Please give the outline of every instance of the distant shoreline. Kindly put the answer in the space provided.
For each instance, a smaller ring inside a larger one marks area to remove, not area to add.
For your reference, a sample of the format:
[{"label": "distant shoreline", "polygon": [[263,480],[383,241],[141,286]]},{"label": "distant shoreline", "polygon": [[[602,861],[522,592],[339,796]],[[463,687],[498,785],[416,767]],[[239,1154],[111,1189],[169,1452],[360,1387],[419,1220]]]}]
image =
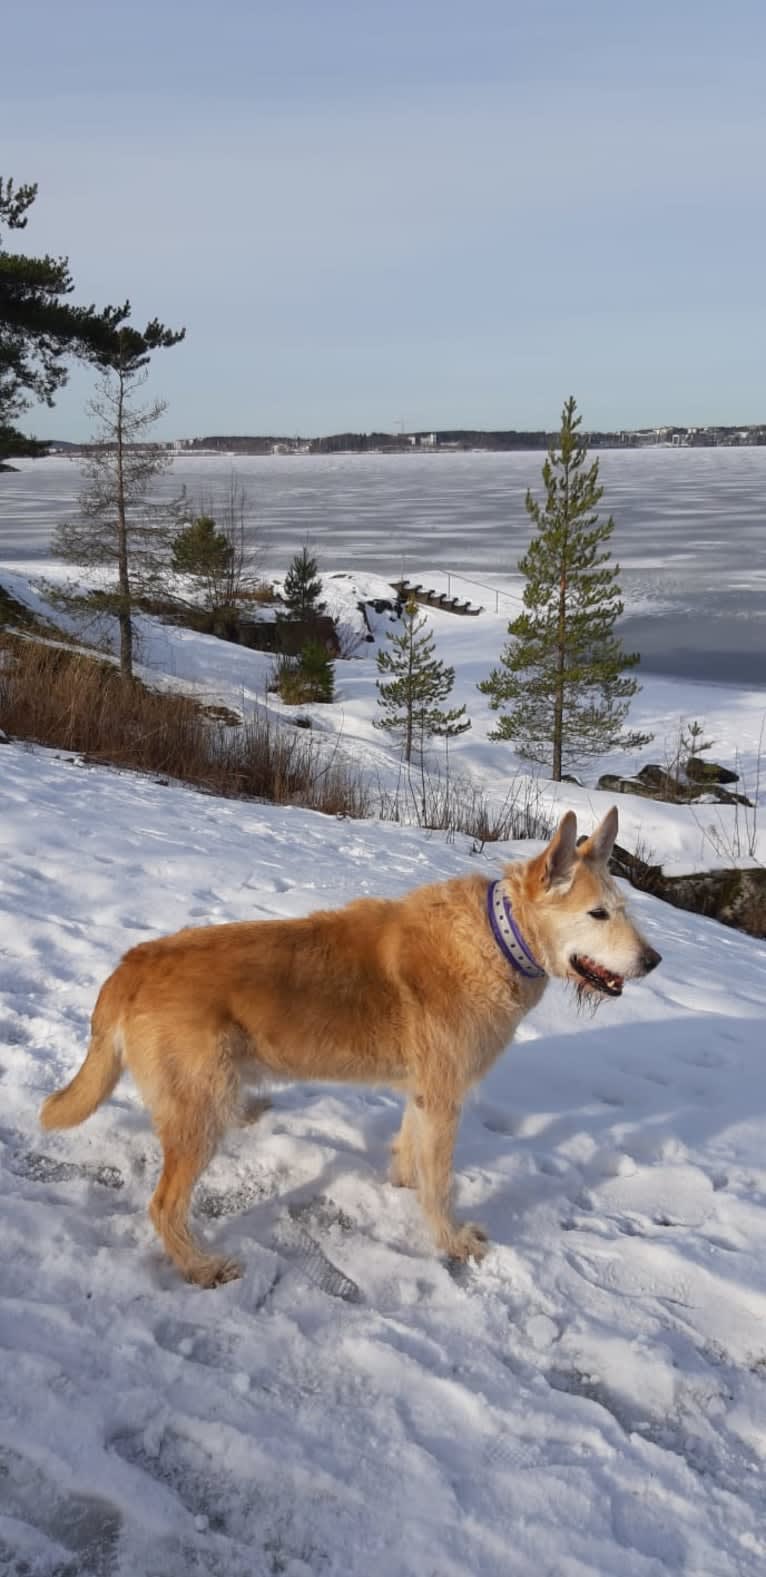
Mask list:
[{"label": "distant shoreline", "polygon": [[[405,454],[453,455],[461,453],[516,453],[545,452],[556,445],[558,433],[541,431],[453,429],[406,433],[345,433],[319,437],[290,437],[279,435],[218,435],[162,441],[161,447],[185,457],[236,458],[240,456],[338,456]],[[766,424],[747,424],[743,426],[681,427],[592,432],[584,434],[590,449],[623,451],[636,449],[749,448],[766,446]],[[51,440],[49,455],[86,453],[91,446],[86,442]]]}]

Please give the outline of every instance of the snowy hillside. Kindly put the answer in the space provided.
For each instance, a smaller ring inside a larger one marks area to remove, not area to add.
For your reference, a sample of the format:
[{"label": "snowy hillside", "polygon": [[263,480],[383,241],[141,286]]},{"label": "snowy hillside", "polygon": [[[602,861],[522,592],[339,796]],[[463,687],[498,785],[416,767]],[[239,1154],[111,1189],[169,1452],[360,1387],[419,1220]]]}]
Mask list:
[{"label": "snowy hillside", "polygon": [[[630,712],[629,726],[654,735],[653,743],[635,755],[617,751],[586,764],[583,786],[550,783],[541,777],[533,790],[553,822],[569,807],[597,821],[614,801],[614,794],[590,788],[602,771],[631,774],[647,759],[666,764],[673,757],[683,720],[702,719],[716,759],[741,772],[740,790],[766,802],[766,703],[763,690],[644,676]],[[366,627],[357,605],[360,598],[382,598],[392,590],[384,579],[370,574],[337,572],[323,578],[323,596],[355,655],[336,663],[336,701],[331,705],[302,706],[300,710],[370,781],[392,790],[402,778],[396,747],[377,727],[377,648],[386,644],[387,631],[401,628],[389,613],[368,614],[375,634],[371,644],[363,639]],[[438,655],[456,670],[452,704],[465,704],[472,729],[449,745],[449,771],[452,781],[463,778],[482,789],[499,806],[515,781],[522,798],[526,789],[518,780],[530,771],[508,744],[487,739],[498,718],[476,686],[497,661],[506,639],[508,613],[483,612],[479,618],[460,618],[437,609],[423,610],[434,635]],[[766,828],[763,817],[722,805],[677,806],[623,794],[619,796],[621,844],[672,872],[749,863],[751,842],[757,858],[766,862]],[[264,706],[291,722],[296,709],[284,706],[266,687],[273,668],[273,657],[150,618],[136,619],[140,672],[151,683],[187,689],[246,713]],[[96,635],[116,643],[108,621],[85,625],[51,607],[44,593],[45,580],[55,581],[65,573],[61,565],[51,561],[21,570],[3,567],[0,579],[9,592],[37,614],[93,641]],[[443,747],[435,746],[428,763],[435,774],[445,771]]]},{"label": "snowy hillside", "polygon": [[[78,1065],[97,986],[127,945],[188,923],[299,914],[367,892],[387,895],[476,866],[466,847],[421,832],[216,799],[11,744],[0,745],[0,1285],[0,1570],[15,1573],[139,1577],[642,1577],[761,1577],[766,1561],[766,1071],[763,1060],[766,948],[751,939],[631,893],[643,929],[664,956],[658,972],[589,1018],[555,985],[465,1112],[456,1155],[458,1208],[487,1223],[494,1245],[483,1265],[455,1273],[435,1257],[414,1197],[386,1183],[387,1147],[397,1125],[398,1101],[387,1093],[309,1086],[281,1089],[257,1130],[232,1134],[199,1188],[196,1207],[209,1242],[244,1259],[245,1279],[208,1294],[180,1283],[145,1218],[159,1152],[130,1081],[79,1131],[43,1137],[36,1122],[41,1099]],[[477,861],[491,873],[507,849]]]}]

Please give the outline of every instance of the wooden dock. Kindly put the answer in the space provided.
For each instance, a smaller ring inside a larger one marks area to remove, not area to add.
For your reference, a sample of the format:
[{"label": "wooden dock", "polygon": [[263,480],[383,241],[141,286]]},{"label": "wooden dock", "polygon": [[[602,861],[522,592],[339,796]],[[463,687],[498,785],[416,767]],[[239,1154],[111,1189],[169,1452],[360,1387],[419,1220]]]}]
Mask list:
[{"label": "wooden dock", "polygon": [[421,583],[413,584],[407,580],[401,579],[390,583],[402,603],[412,600],[423,606],[438,608],[457,615],[475,617],[484,611],[483,607],[472,604],[457,597],[452,597],[447,593],[441,593],[425,588]]}]

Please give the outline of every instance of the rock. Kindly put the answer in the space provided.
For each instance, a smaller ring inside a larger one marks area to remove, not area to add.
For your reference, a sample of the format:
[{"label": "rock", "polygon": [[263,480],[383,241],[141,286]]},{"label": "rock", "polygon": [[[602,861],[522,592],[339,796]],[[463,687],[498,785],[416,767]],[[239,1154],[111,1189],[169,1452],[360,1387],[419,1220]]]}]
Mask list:
[{"label": "rock", "polygon": [[[721,787],[722,781],[738,781],[738,776],[713,763],[707,763],[697,758],[689,758],[688,766],[695,762],[706,772],[687,782],[680,781],[657,763],[649,763],[642,767],[635,778],[627,778],[614,774],[603,774],[596,787],[614,792],[627,793],[671,802],[692,803],[716,802],[726,804],[740,804],[752,808],[752,803],[747,797]],[[726,777],[716,777],[720,773]]]},{"label": "rock", "polygon": [[673,785],[674,781],[663,767],[656,763],[648,763],[641,768],[637,775],[644,782],[664,787],[669,783]]},{"label": "rock", "polygon": [[613,792],[630,794],[642,797],[653,798],[658,798],[656,790],[653,786],[644,782],[639,778],[625,778],[612,774],[604,774],[598,779],[597,788]]},{"label": "rock", "polygon": [[672,802],[685,797],[685,789],[672,774],[658,764],[650,763],[642,767],[637,775],[640,780],[651,789],[654,797]]},{"label": "rock", "polygon": [[648,892],[678,908],[715,918],[722,923],[759,938],[766,938],[766,868],[760,867],[704,871],[681,876],[666,876],[659,865],[651,865],[615,844],[610,862],[610,869],[639,889]]},{"label": "rock", "polygon": [[716,870],[677,877],[664,877],[661,885],[655,889],[658,896],[683,909],[711,916],[726,924],[760,938],[766,937],[766,868],[756,868]]},{"label": "rock", "polygon": [[739,774],[712,761],[705,760],[698,756],[690,756],[686,763],[686,775],[691,781],[696,783],[731,784],[739,781]]},{"label": "rock", "polygon": [[697,804],[713,803],[730,804],[739,804],[753,809],[753,802],[745,795],[730,791],[715,784],[710,784],[706,788],[703,794],[689,792],[688,798],[690,803]]}]

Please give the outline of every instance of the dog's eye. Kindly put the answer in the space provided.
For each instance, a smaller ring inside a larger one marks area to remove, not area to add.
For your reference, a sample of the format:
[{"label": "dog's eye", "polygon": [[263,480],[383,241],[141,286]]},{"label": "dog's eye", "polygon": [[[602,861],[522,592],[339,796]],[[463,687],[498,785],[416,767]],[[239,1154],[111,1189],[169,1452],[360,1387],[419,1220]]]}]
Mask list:
[{"label": "dog's eye", "polygon": [[595,920],[604,921],[609,919],[609,913],[604,907],[599,907],[589,912],[589,916]]}]

